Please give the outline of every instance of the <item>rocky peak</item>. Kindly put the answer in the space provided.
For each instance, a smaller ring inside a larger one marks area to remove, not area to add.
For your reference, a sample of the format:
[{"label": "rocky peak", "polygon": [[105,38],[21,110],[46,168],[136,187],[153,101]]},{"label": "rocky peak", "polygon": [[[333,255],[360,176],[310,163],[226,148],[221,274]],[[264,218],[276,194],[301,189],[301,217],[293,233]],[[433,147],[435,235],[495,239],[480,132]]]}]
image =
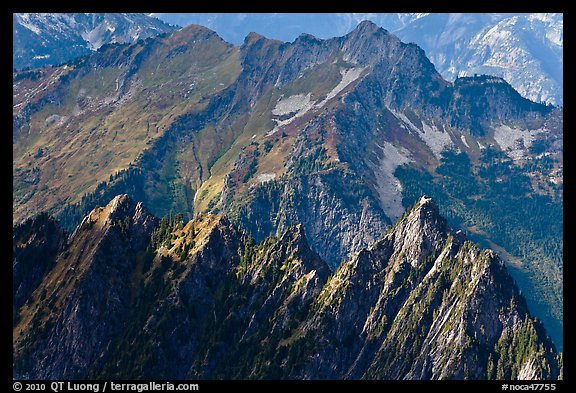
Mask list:
[{"label": "rocky peak", "polygon": [[106,208],[108,210],[109,220],[113,219],[118,215],[123,215],[128,214],[130,210],[134,211],[135,205],[133,200],[126,194],[120,194],[113,198],[110,202]]},{"label": "rocky peak", "polygon": [[245,37],[243,46],[247,47],[254,44],[256,42],[262,40],[266,40],[267,38],[255,32],[251,32]]},{"label": "rocky peak", "polygon": [[422,224],[424,226],[428,225],[433,226],[439,230],[443,231],[447,231],[446,220],[439,214],[439,209],[436,203],[431,198],[426,196],[422,196],[408,216],[417,216]]},{"label": "rocky peak", "polygon": [[302,224],[298,224],[291,227],[285,231],[278,243],[286,245],[286,249],[291,251],[294,256],[298,258],[301,265],[306,273],[313,270],[318,270],[329,275],[330,271],[327,265],[310,247]]},{"label": "rocky peak", "polygon": [[322,42],[323,40],[318,38],[311,34],[307,33],[302,33],[296,38],[295,42],[301,43],[310,42]]},{"label": "rocky peak", "polygon": [[308,246],[307,241],[304,230],[302,224],[297,224],[288,228],[282,235],[280,239],[281,243],[293,245],[295,247],[302,247],[306,248]]},{"label": "rocky peak", "polygon": [[[96,207],[76,229],[67,246],[59,255],[53,268],[45,275],[25,306],[20,309],[19,320],[14,332],[15,352],[29,363],[35,371],[32,375],[42,378],[60,374],[66,370],[73,370],[70,375],[76,376],[79,369],[91,364],[101,362],[102,349],[111,344],[118,333],[124,328],[135,289],[132,285],[131,279],[148,244],[151,234],[157,223],[157,219],[148,213],[145,208],[126,194],[115,196],[105,207]],[[40,346],[49,347],[52,342],[69,343],[47,356],[27,353],[25,344],[29,339]],[[38,334],[41,331],[50,331],[49,335]]]},{"label": "rocky peak", "polygon": [[206,27],[198,25],[193,24],[188,26],[187,26],[169,36],[166,40],[166,42],[173,45],[178,44],[190,45],[198,40],[212,40],[223,41],[221,37],[214,31]]},{"label": "rocky peak", "polygon": [[207,223],[207,229],[206,244],[205,248],[219,250],[220,253],[224,249],[228,249],[233,250],[236,246],[240,237],[238,229],[232,224],[226,216],[217,216],[213,218],[213,224]]},{"label": "rocky peak", "polygon": [[246,37],[243,44],[240,48],[241,57],[242,57],[243,64],[251,64],[258,61],[259,58],[266,54],[272,54],[279,48],[282,43],[281,41],[270,39],[255,32],[250,32]]},{"label": "rocky peak", "polygon": [[93,231],[94,226],[105,233],[111,228],[120,226],[126,229],[130,228],[134,240],[138,240],[139,244],[147,240],[147,237],[158,223],[158,219],[150,213],[148,211],[141,202],[135,202],[128,194],[120,194],[115,197],[104,207],[98,207],[94,209],[86,216],[78,227],[74,231],[70,237],[71,241],[78,235],[80,231]]},{"label": "rocky peak", "polygon": [[447,237],[449,229],[447,222],[439,213],[438,207],[430,198],[423,196],[405,216],[399,220],[392,234],[395,240],[394,247],[397,253],[405,254],[410,263],[414,266],[422,259],[428,255],[432,250],[437,249],[444,243]]},{"label": "rocky peak", "polygon": [[432,198],[423,195],[417,203],[415,207],[413,208],[418,209],[423,209],[435,211],[436,211],[437,213],[438,209],[437,205],[433,202]]},{"label": "rocky peak", "polygon": [[356,28],[346,35],[338,39],[341,43],[341,49],[345,55],[345,60],[364,65],[379,63],[388,58],[397,56],[398,50],[403,45],[398,37],[391,34],[386,30],[369,21],[362,21]]},{"label": "rocky peak", "polygon": [[271,267],[278,268],[285,271],[286,275],[291,277],[293,280],[297,280],[303,276],[313,271],[317,271],[320,277],[327,278],[330,273],[329,267],[309,246],[302,224],[297,224],[286,229],[280,238],[267,252],[260,266],[256,266],[256,271],[263,269],[267,269]]},{"label": "rocky peak", "polygon": [[256,33],[250,33],[245,39],[241,49],[243,69],[251,74],[250,78],[261,83],[280,85],[289,83],[301,76],[307,70],[324,63],[335,56],[342,58],[347,62],[364,66],[379,63],[383,58],[397,55],[401,43],[399,39],[371,22],[367,21],[359,24],[357,28],[345,36],[326,40],[320,39],[309,34],[302,34],[291,43],[284,43],[266,38]]},{"label": "rocky peak", "polygon": [[380,27],[373,22],[369,20],[362,20],[350,34],[373,34],[376,32],[381,31],[386,32],[388,31]]},{"label": "rocky peak", "polygon": [[[440,98],[450,85],[436,70],[434,66],[429,60],[423,50],[416,45],[403,43],[399,38],[383,29],[375,29],[369,24],[361,24],[354,31],[339,39],[341,50],[344,54],[344,60],[360,65],[372,67],[371,73],[362,82],[359,86],[362,96],[369,94],[382,105],[397,110],[403,110],[407,108],[421,112],[435,112],[435,106],[441,105]],[[361,100],[366,102],[366,97]],[[378,89],[373,88],[378,85]]]},{"label": "rocky peak", "polygon": [[391,34],[385,29],[368,20],[364,20],[357,25],[354,29],[343,37],[341,37],[347,41],[368,42],[376,40],[380,40],[382,43],[387,42],[397,45],[401,42],[395,35]]}]

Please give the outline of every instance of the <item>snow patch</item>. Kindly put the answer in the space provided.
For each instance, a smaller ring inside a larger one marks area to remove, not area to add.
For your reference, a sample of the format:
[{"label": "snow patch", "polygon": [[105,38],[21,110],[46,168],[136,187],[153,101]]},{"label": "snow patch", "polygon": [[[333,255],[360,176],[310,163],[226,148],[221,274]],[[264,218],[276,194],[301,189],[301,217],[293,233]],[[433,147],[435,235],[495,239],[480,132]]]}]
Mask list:
[{"label": "snow patch", "polygon": [[409,127],[409,128],[419,134],[420,130],[420,129],[409,120],[406,115],[400,112],[397,112],[389,108],[386,109],[389,109],[394,115],[394,116],[401,120],[403,124]]},{"label": "snow patch", "polygon": [[277,132],[280,128],[289,124],[297,118],[302,116],[312,109],[317,109],[322,107],[330,100],[335,97],[354,81],[358,79],[366,67],[360,67],[362,68],[341,69],[340,72],[342,79],[327,95],[321,102],[311,101],[311,92],[306,95],[302,94],[298,94],[291,96],[285,98],[281,97],[272,111],[272,114],[278,116],[294,114],[285,120],[273,119],[276,123],[275,127],[265,135],[268,137]]},{"label": "snow patch", "polygon": [[273,114],[279,116],[301,111],[311,106],[311,93],[306,94],[308,95],[300,94],[290,96],[286,98],[281,98],[277,103],[275,107],[272,111]]},{"label": "snow patch", "polygon": [[19,16],[19,21],[22,26],[30,30],[36,34],[40,35],[40,29],[30,21],[30,14],[28,13],[24,13]]},{"label": "snow patch", "polygon": [[45,125],[49,126],[50,125],[55,124],[58,126],[60,126],[65,123],[68,118],[67,116],[61,116],[57,114],[55,114],[48,116],[45,120]]},{"label": "snow patch", "polygon": [[494,138],[500,147],[508,156],[514,160],[522,159],[527,156],[528,150],[538,134],[546,131],[545,129],[529,130],[513,128],[502,124],[501,126],[494,128]]},{"label": "snow patch", "polygon": [[410,152],[401,147],[397,147],[388,142],[384,141],[382,145],[376,143],[376,146],[382,150],[382,155],[377,164],[370,162],[368,164],[373,170],[376,177],[376,189],[378,193],[381,206],[386,214],[392,221],[396,221],[403,213],[405,209],[402,205],[402,186],[400,181],[394,176],[394,172],[398,166],[411,162],[412,160]]},{"label": "snow patch", "polygon": [[361,68],[341,69],[340,72],[342,78],[338,85],[334,87],[332,91],[329,92],[324,100],[317,105],[317,107],[321,107],[326,104],[329,100],[333,98],[337,95],[349,85],[353,82],[359,78],[362,73],[367,67],[363,67]]},{"label": "snow patch", "polygon": [[441,158],[441,153],[454,145],[448,133],[441,131],[435,126],[430,127],[430,126],[423,122],[423,133],[418,134],[430,148],[436,157],[439,159]]},{"label": "snow patch", "polygon": [[313,103],[310,98],[312,93],[308,93],[305,97],[303,94],[294,95],[284,99],[280,98],[272,112],[273,115],[286,115],[291,113],[295,114],[284,120],[271,119],[276,122],[276,126],[271,131],[266,134],[266,138],[277,132],[282,127],[287,125],[297,118],[302,116],[313,108]]},{"label": "snow patch", "polygon": [[105,35],[108,30],[106,24],[101,24],[96,26],[93,30],[82,32],[81,37],[87,42],[89,49],[95,51],[101,47],[105,42]]},{"label": "snow patch", "polygon": [[264,173],[257,176],[256,181],[260,183],[263,183],[271,181],[275,179],[276,175],[275,173]]},{"label": "snow patch", "polygon": [[422,129],[413,124],[404,113],[398,112],[391,110],[391,112],[422,139],[431,150],[436,157],[440,160],[442,152],[455,145],[454,144],[448,133],[444,131],[440,131],[436,126],[430,126],[426,123],[422,121]]},{"label": "snow patch", "polygon": [[33,57],[33,59],[46,59],[50,58],[50,55],[48,54],[44,55],[38,55]]},{"label": "snow patch", "polygon": [[470,148],[470,146],[468,144],[464,135],[463,136],[462,134],[460,138],[464,145],[468,148]]}]

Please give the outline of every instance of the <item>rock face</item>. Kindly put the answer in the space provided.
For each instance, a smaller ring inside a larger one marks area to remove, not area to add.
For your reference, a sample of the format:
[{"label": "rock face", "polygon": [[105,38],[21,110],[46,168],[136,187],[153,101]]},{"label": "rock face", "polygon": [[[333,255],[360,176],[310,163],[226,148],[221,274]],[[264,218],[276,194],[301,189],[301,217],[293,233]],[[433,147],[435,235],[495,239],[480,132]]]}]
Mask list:
[{"label": "rock face", "polygon": [[67,243],[65,234],[59,227],[57,222],[46,213],[42,213],[15,227],[13,231],[13,312],[19,309],[41,282],[47,272],[53,268],[59,253],[65,248]]},{"label": "rock face", "polygon": [[107,359],[106,348],[113,344],[115,338],[125,327],[134,289],[131,285],[132,276],[137,269],[141,255],[146,248],[150,234],[157,220],[146,211],[141,204],[137,204],[124,194],[113,199],[108,206],[94,210],[74,232],[67,247],[60,253],[54,267],[47,271],[39,285],[19,311],[19,321],[14,330],[15,378],[49,379],[66,375],[70,378],[82,378],[91,367],[100,367]]},{"label": "rock face", "polygon": [[80,13],[14,13],[13,18],[13,69],[18,70],[25,68],[35,68],[47,65],[58,65],[75,58],[89,54],[106,44],[132,42],[172,31],[173,27],[157,19],[141,14],[102,13],[98,14]]},{"label": "rock face", "polygon": [[[363,186],[359,179],[354,179],[353,173],[343,174],[349,178],[342,179],[342,173],[338,171],[331,171],[324,174],[313,174],[303,175],[263,185],[254,191],[253,198],[246,204],[239,207],[237,222],[251,233],[260,242],[271,234],[279,236],[291,226],[301,223],[309,237],[311,245],[334,271],[343,259],[367,246],[379,238],[385,231],[390,220],[380,211],[377,202]],[[349,189],[350,184],[355,185],[358,189]]]},{"label": "rock face", "polygon": [[423,197],[386,235],[342,264],[332,276],[326,263],[309,247],[303,225],[290,226],[279,238],[270,237],[258,244],[223,217],[208,215],[188,223],[158,221],[124,194],[87,215],[42,281],[19,311],[19,321],[14,328],[14,378],[82,379],[86,378],[247,379],[556,379],[560,374],[560,359],[540,323],[531,316],[523,299],[501,260],[490,250],[481,250],[459,233],[453,233],[431,199]]}]

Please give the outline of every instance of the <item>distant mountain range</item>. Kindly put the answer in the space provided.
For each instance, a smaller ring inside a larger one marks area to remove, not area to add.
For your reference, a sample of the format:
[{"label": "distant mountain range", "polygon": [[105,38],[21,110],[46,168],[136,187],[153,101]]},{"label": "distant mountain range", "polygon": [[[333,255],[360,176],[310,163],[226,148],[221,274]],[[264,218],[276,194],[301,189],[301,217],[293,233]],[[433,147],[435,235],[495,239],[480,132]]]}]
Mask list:
[{"label": "distant mountain range", "polygon": [[193,24],[205,26],[217,32],[224,40],[237,45],[241,45],[247,35],[252,31],[272,39],[277,39],[282,41],[291,42],[303,33],[309,34],[322,39],[345,35],[351,31],[362,21],[369,20],[391,31],[395,31],[429,14],[407,13],[166,13],[154,13],[149,15],[158,18],[171,24],[184,27]]},{"label": "distant mountain range", "polygon": [[133,42],[139,39],[145,38],[172,31],[172,27],[161,21],[143,14],[99,13],[23,13],[13,15],[13,68],[17,70],[40,67],[46,65],[57,65],[78,57],[86,55],[98,49],[104,44]]},{"label": "distant mountain range", "polygon": [[492,14],[394,13],[301,13],[252,14],[222,13],[118,14],[40,14],[29,13],[13,15],[13,66],[15,70],[58,64],[87,54],[105,44],[130,42],[171,31],[173,27],[160,21],[181,26],[196,24],[211,28],[227,41],[240,46],[249,32],[254,31],[267,37],[291,42],[304,32],[320,38],[327,38],[348,34],[361,20],[369,20],[394,33],[406,42],[414,42],[424,49],[432,62],[445,79],[453,81],[456,77],[486,74],[502,77],[524,96],[534,101],[562,105],[563,101],[563,14]]},{"label": "distant mountain range", "polygon": [[475,74],[487,74],[502,77],[525,97],[537,102],[545,102],[561,106],[563,102],[563,14],[430,14],[413,22],[394,32],[405,42],[415,42],[425,50],[430,59],[444,77],[451,80],[458,76],[471,76]]},{"label": "distant mountain range", "polygon": [[380,14],[376,13],[276,14],[225,14],[151,14],[169,23],[185,26],[193,23],[205,26],[214,30],[227,41],[240,45],[247,34],[253,31],[268,37],[285,41],[292,41],[303,32],[322,38],[344,35],[351,31],[361,20],[369,20],[392,32],[406,42],[414,42],[424,49],[430,59],[444,78],[452,81],[458,76],[472,76],[476,74],[487,74],[502,77],[524,96],[534,101],[562,105],[563,98],[563,14],[488,14],[398,13]]}]

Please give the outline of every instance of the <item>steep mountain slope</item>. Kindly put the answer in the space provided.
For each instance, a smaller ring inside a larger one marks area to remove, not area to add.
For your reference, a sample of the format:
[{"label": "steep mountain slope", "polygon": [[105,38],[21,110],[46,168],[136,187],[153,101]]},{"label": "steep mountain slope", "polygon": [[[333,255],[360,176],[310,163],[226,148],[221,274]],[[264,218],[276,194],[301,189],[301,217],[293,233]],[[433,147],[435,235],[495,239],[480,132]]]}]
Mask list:
[{"label": "steep mountain slope", "polygon": [[[14,219],[18,221],[41,209],[61,210],[64,201],[77,202],[86,193],[95,189],[98,183],[110,180],[110,176],[128,167],[153,142],[162,143],[164,134],[181,114],[205,109],[211,96],[220,92],[232,82],[238,74],[237,49],[221,40],[215,33],[201,27],[192,27],[165,38],[143,41],[130,45],[112,45],[92,56],[58,68],[47,68],[16,75],[14,87],[13,171],[14,197]],[[190,185],[198,178],[184,179],[181,183],[172,185],[170,181],[176,168],[169,168],[162,173],[163,188],[157,186],[159,194],[183,198],[174,202],[185,207],[195,194],[189,195]],[[196,169],[197,165],[206,165],[204,155],[210,156],[210,149],[219,149],[205,145],[197,157],[193,152],[185,151],[182,165]],[[174,160],[181,158],[170,154],[167,158],[174,167]],[[159,203],[150,203],[153,210]]]},{"label": "steep mountain slope", "polygon": [[[401,42],[397,37],[369,22],[364,22],[346,36],[323,40],[303,34],[290,44],[253,34],[248,35],[241,47],[231,46],[205,27],[191,26],[169,35],[130,45],[113,45],[84,60],[58,68],[16,74],[14,92],[14,223],[45,209],[58,216],[67,230],[72,230],[93,207],[105,204],[118,193],[126,193],[145,204],[158,216],[182,213],[187,218],[207,212],[225,213],[233,223],[252,234],[258,243],[271,235],[279,237],[291,226],[301,224],[311,247],[332,269],[378,239],[399,216],[423,194],[432,194],[454,226],[473,232],[506,251],[506,259],[521,268],[519,283],[540,316],[561,347],[562,293],[562,110],[526,100],[501,78],[487,76],[463,77],[452,83],[444,80],[418,46]],[[525,220],[526,208],[534,213],[534,220]]]},{"label": "steep mountain slope", "polygon": [[[68,246],[59,254],[53,267],[46,270],[41,283],[30,295],[18,314],[18,321],[14,328],[15,377],[49,379],[65,375],[69,378],[78,378],[86,375],[86,368],[107,362],[106,355],[102,350],[113,343],[116,336],[128,322],[126,318],[136,291],[129,285],[136,270],[140,266],[152,230],[156,225],[156,218],[150,215],[140,203],[136,203],[124,195],[116,197],[104,208],[95,209],[85,218],[72,235]],[[107,323],[101,323],[104,317]]]},{"label": "steep mountain slope", "polygon": [[304,32],[323,39],[348,34],[362,20],[369,20],[399,36],[404,42],[414,42],[424,49],[432,62],[445,79],[452,81],[461,76],[472,76],[476,74],[487,74],[502,77],[525,97],[537,102],[546,102],[556,105],[563,105],[563,13],[538,14],[482,13],[344,13],[268,14],[264,13],[248,14],[151,14],[165,21],[182,26],[197,24],[209,27],[219,33],[225,40],[239,45],[250,31],[256,31],[268,37],[291,42]]},{"label": "steep mountain slope", "polygon": [[481,250],[459,233],[453,233],[430,198],[422,198],[385,236],[344,263],[332,276],[326,263],[309,248],[302,225],[290,227],[280,238],[271,237],[257,245],[224,217],[208,215],[185,224],[177,219],[158,221],[124,194],[86,217],[41,283],[19,310],[19,322],[14,326],[15,378],[92,379],[98,378],[239,379],[347,378],[390,379],[554,379],[559,377],[561,363],[541,324],[530,316],[524,300],[500,259],[491,250]]},{"label": "steep mountain slope", "polygon": [[529,376],[550,377],[548,365],[553,358],[553,350],[531,345],[528,353],[509,358],[501,350],[502,343],[524,346],[534,337],[543,333],[541,325],[526,315],[526,305],[500,259],[489,250],[481,250],[466,239],[461,232],[452,233],[433,202],[423,197],[381,240],[343,264],[324,287],[315,304],[316,309],[297,331],[300,337],[306,337],[296,347],[313,343],[310,353],[319,352],[319,356],[312,358],[298,370],[300,376],[323,375],[328,377],[409,379],[484,378],[525,378]]},{"label": "steep mountain slope", "polygon": [[159,20],[142,14],[101,13],[97,14],[65,13],[14,13],[13,18],[13,69],[19,70],[26,68],[35,68],[48,65],[57,65],[65,62],[91,53],[105,44],[132,42],[172,31],[174,28]]}]

